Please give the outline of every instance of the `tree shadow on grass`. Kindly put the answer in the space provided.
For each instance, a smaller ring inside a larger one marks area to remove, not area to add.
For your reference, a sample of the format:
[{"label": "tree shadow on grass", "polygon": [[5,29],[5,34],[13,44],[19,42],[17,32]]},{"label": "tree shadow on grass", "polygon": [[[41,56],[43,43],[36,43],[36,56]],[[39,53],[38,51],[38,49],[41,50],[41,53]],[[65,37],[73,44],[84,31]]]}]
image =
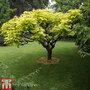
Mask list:
[{"label": "tree shadow on grass", "polygon": [[[24,75],[28,75],[28,74],[33,72],[37,69],[43,66],[41,65],[43,64],[38,64],[37,61],[42,55],[45,56],[43,53],[39,52],[38,51],[38,55],[37,52],[33,52],[35,53],[29,53],[31,54],[25,53],[21,53],[21,56],[18,56],[18,59],[17,59],[13,61],[12,62],[10,66],[10,73],[11,71],[13,75],[14,74],[17,78],[23,76]],[[20,57],[21,58],[19,58],[19,57]]]}]

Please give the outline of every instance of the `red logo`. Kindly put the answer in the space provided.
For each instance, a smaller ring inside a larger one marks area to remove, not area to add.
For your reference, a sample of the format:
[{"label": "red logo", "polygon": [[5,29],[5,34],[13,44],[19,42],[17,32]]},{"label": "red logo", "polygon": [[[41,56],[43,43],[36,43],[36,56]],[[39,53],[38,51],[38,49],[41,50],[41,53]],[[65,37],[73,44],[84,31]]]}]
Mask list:
[{"label": "red logo", "polygon": [[1,81],[1,86],[2,90],[11,90],[12,88],[12,80],[14,79],[10,78],[2,78]]}]

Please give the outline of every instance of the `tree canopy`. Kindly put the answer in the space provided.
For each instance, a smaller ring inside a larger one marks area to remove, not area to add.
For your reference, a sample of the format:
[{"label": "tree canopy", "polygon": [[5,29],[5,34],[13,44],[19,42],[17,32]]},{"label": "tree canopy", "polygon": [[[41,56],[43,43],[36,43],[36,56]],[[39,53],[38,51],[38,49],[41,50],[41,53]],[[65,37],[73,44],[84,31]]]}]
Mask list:
[{"label": "tree canopy", "polygon": [[77,33],[76,34],[77,38],[76,39],[76,43],[78,46],[80,50],[79,51],[82,57],[87,56],[85,55],[90,55],[90,2],[86,2],[85,5],[81,6],[80,8],[82,11],[84,17],[83,20],[83,24],[81,25],[77,25],[75,28]]},{"label": "tree canopy", "polygon": [[50,0],[9,0],[11,8],[16,8],[17,10],[16,11],[16,15],[19,16],[21,15],[19,14],[21,14],[25,11],[31,11],[33,9],[40,9],[44,8],[48,5],[48,1]]},{"label": "tree canopy", "polygon": [[[0,29],[2,25],[2,24],[9,20],[10,18],[10,6],[8,0],[0,0]],[[2,34],[1,33],[0,31],[0,45],[4,43],[4,40],[2,39],[4,39]]]},{"label": "tree canopy", "polygon": [[63,36],[74,35],[75,33],[72,29],[73,25],[78,24],[76,23],[81,23],[83,16],[80,12],[81,11],[77,9],[73,10],[70,10],[66,13],[60,13],[62,12],[56,13],[53,12],[53,11],[46,9],[42,9],[44,10],[37,9],[39,10],[34,10],[29,12],[25,11],[20,17],[15,17],[8,22],[4,23],[2,27],[2,33],[4,34],[5,38],[5,43],[12,44],[16,44],[17,46],[25,44],[31,41],[37,41],[42,44],[42,45],[48,52],[48,60],[50,60],[52,55],[52,50],[55,46],[56,42],[62,38]]},{"label": "tree canopy", "polygon": [[1,25],[10,19],[10,6],[8,0],[0,0],[0,28],[1,26]]},{"label": "tree canopy", "polygon": [[54,7],[56,11],[61,12],[65,12],[69,10],[70,9],[79,9],[79,8],[82,3],[83,5],[85,1],[90,1],[88,0],[55,0],[56,2],[57,3],[52,6]]}]

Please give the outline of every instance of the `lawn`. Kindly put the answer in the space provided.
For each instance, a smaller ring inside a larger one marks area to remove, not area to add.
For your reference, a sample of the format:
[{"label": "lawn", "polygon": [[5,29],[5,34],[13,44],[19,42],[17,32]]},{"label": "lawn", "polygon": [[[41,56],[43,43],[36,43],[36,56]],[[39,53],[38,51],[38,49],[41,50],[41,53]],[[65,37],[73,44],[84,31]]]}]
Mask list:
[{"label": "lawn", "polygon": [[39,86],[35,88],[30,89],[33,90],[90,90],[90,56],[84,57],[86,58],[81,58],[79,54],[78,55],[77,50],[74,42],[70,42],[62,41],[61,42],[57,42],[55,48],[53,50],[53,57],[56,57],[60,59],[60,62],[58,64],[52,65],[46,65],[38,63],[37,64],[37,60],[41,57],[45,57],[47,56],[47,52],[46,51],[41,45],[36,42],[33,42],[23,46],[21,46],[18,48],[14,46],[9,47],[11,46],[0,47],[0,61],[8,65],[9,67],[9,68],[8,72],[12,74],[17,78],[19,78],[25,75],[27,75],[32,72],[33,72],[37,69],[41,67],[41,69],[37,75],[33,78],[33,81],[38,84],[39,84]]}]

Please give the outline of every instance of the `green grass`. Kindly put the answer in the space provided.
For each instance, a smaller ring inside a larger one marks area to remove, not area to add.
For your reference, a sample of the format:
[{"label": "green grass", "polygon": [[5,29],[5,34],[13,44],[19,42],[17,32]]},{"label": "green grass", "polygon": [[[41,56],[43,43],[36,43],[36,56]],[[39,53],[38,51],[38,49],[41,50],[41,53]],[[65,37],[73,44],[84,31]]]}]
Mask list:
[{"label": "green grass", "polygon": [[[37,68],[41,67],[42,68],[37,76],[34,77],[34,82],[39,84],[40,85],[36,88],[30,90],[90,90],[90,57],[88,56],[84,58],[81,58],[77,51],[75,47],[76,47],[74,42],[70,42],[60,41],[62,42],[57,42],[56,46],[53,50],[53,57],[56,57],[60,59],[60,62],[58,64],[52,65],[45,65],[35,62],[41,57],[45,57],[47,56],[47,52],[46,51],[41,45],[36,42],[30,43],[26,45],[22,46],[19,47],[21,48],[14,47],[16,46],[8,47],[10,46],[4,47],[0,47],[0,61],[1,61],[9,66],[9,72],[15,76],[16,78],[20,78],[21,77],[24,75],[28,75],[29,73],[34,72]],[[57,88],[55,89],[50,89],[52,88]]]}]

